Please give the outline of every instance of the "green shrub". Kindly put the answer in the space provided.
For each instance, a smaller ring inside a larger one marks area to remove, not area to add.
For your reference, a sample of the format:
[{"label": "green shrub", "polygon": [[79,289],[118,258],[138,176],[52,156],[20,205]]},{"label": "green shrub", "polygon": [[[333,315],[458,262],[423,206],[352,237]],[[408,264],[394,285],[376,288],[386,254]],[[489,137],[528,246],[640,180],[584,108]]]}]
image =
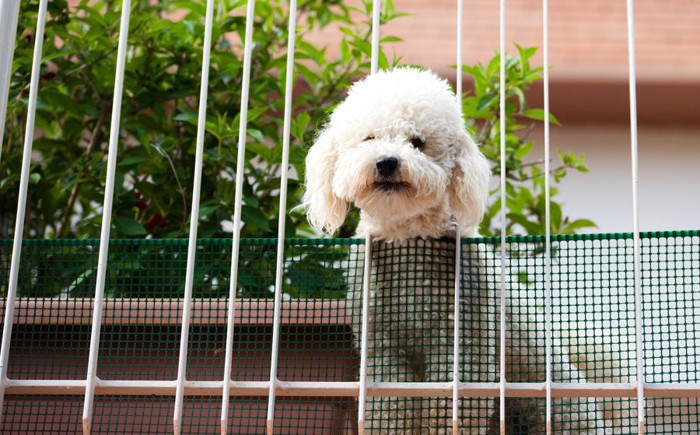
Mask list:
[{"label": "green shrub", "polygon": [[[182,237],[188,234],[202,50],[204,2],[188,0],[158,2],[136,1],[131,16],[111,237]],[[42,67],[36,126],[40,131],[35,140],[26,227],[28,238],[87,238],[99,236],[120,13],[118,2],[82,0],[73,11],[64,0],[50,2]],[[360,11],[338,1],[306,0],[299,3],[296,51],[296,83],[290,161],[294,169],[287,200],[291,208],[299,202],[304,156],[328,111],[341,97],[353,78],[369,73],[371,0],[364,0]],[[287,31],[287,2],[279,0],[257,1],[253,51],[243,209],[242,237],[276,237],[278,214]],[[227,237],[231,227],[221,226],[232,218],[241,90],[242,59],[239,41],[243,39],[245,0],[222,0],[214,19],[199,227],[199,237]],[[518,56],[508,58],[507,121],[509,232],[544,233],[544,189],[541,165],[527,160],[533,144],[517,135],[542,119],[542,110],[528,107],[524,95],[525,88],[541,77],[542,70],[528,65],[535,49],[518,49]],[[0,170],[0,239],[11,236],[16,206],[37,4],[36,0],[22,3]],[[464,98],[465,117],[499,175],[498,55],[488,65],[463,68],[474,79],[474,90]],[[325,48],[309,42],[308,33],[332,26],[341,27],[340,55],[331,57]],[[552,203],[554,232],[569,233],[593,224],[587,220],[571,220],[563,214],[561,204]],[[301,209],[287,212],[287,234],[291,236],[312,234]],[[485,235],[498,233],[500,201],[496,190],[481,230]],[[562,162],[553,173],[557,181],[566,175],[566,169],[585,170],[582,156],[561,154]],[[383,24],[401,16],[388,0],[381,15]],[[354,212],[338,235],[351,236],[358,217]],[[379,65],[386,68],[398,62],[381,52]],[[384,49],[398,38],[383,36]]]},{"label": "green shrub", "polygon": [[[204,2],[179,0],[170,2],[138,1],[131,16],[113,216],[113,237],[181,237],[187,234],[195,149],[196,119],[201,72]],[[36,124],[42,132],[35,141],[26,228],[30,237],[96,237],[99,233],[103,193],[120,13],[117,2],[82,0],[73,11],[64,0],[51,1],[47,25]],[[351,15],[369,15],[371,0],[359,11],[338,1],[301,0],[298,11],[296,86],[290,160],[297,176],[290,180],[288,204],[298,205],[305,152],[328,109],[338,101],[353,78],[369,72],[370,21],[352,21]],[[258,1],[256,8],[243,209],[243,237],[276,237],[278,212],[288,15],[286,1]],[[232,218],[241,91],[242,55],[239,42],[245,33],[245,0],[223,0],[214,19],[199,229],[200,237],[226,236],[222,223]],[[22,3],[0,173],[0,239],[10,235],[16,208],[22,140],[25,119],[37,2]],[[308,33],[326,28],[333,23],[342,29],[341,54],[334,58],[324,48],[309,43]],[[287,214],[288,235],[308,234],[309,229],[301,209]],[[381,17],[384,23],[397,17],[389,1]],[[183,18],[171,18],[175,9],[185,13]],[[391,66],[382,52],[380,67]]]},{"label": "green shrub", "polygon": [[[523,48],[516,45],[517,56],[506,55],[506,174],[507,234],[545,234],[545,181],[542,161],[534,161],[530,155],[535,144],[527,138],[532,129],[544,121],[544,109],[529,107],[525,94],[528,85],[543,79],[543,68],[530,66],[530,59],[536,52],[537,48]],[[473,92],[465,97],[463,104],[464,115],[482,151],[493,164],[495,177],[500,177],[501,143],[500,120],[500,55],[495,55],[486,66],[479,64],[472,67],[466,66],[462,70],[473,78]],[[552,234],[572,234],[583,228],[596,226],[589,219],[572,219],[563,213],[562,204],[553,199],[550,203]],[[566,176],[568,170],[587,172],[583,156],[559,151],[559,162],[552,162],[552,177],[555,185]],[[500,186],[491,192],[491,204],[481,224],[480,231],[483,235],[500,235]],[[550,124],[559,125],[558,120],[550,113]],[[559,190],[550,186],[550,196],[555,197]]]}]

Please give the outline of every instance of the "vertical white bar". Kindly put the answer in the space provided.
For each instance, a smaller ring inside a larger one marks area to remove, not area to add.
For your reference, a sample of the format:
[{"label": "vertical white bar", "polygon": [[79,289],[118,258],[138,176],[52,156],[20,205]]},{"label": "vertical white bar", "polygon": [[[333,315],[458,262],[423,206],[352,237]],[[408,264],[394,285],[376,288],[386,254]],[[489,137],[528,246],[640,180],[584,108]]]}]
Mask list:
[{"label": "vertical white bar", "polygon": [[461,266],[462,262],[461,255],[461,228],[456,224],[455,241],[455,265],[454,272],[455,276],[454,291],[454,312],[453,353],[453,391],[452,398],[453,402],[452,411],[453,423],[452,421],[453,435],[459,434],[459,396],[460,374],[460,349],[459,340],[461,331],[460,324],[461,319],[460,315],[461,297]]},{"label": "vertical white bar", "polygon": [[370,279],[371,268],[372,240],[368,231],[365,236],[364,268],[363,269],[363,291],[362,308],[361,331],[360,347],[361,355],[359,378],[358,415],[358,434],[363,435],[365,426],[366,393],[367,387],[367,367],[368,345],[368,321],[369,315],[368,311],[369,305]]},{"label": "vertical white bar", "polygon": [[274,306],[270,380],[267,417],[267,435],[273,435],[273,430],[279,354],[279,339],[280,331],[281,301],[283,282],[285,236],[286,228],[289,153],[290,141],[294,68],[294,60],[296,29],[296,11],[297,5],[296,0],[290,0],[289,11],[287,58],[285,84],[285,100],[283,138],[283,148],[281,168],[280,193],[280,200],[278,220],[278,231]]},{"label": "vertical white bar", "polygon": [[187,356],[188,350],[189,328],[191,317],[192,295],[196,255],[197,239],[201,186],[202,168],[207,103],[213,19],[214,0],[207,0],[206,5],[205,26],[201,75],[196,147],[195,163],[190,220],[190,225],[186,271],[186,276],[183,306],[177,382],[173,422],[173,430],[176,435],[181,433],[184,394],[187,372]]},{"label": "vertical white bar", "polygon": [[506,134],[506,94],[505,90],[506,84],[506,72],[505,68],[506,62],[505,35],[505,0],[500,0],[500,15],[499,19],[500,25],[500,81],[499,88],[500,96],[499,100],[500,110],[500,165],[501,225],[501,245],[500,249],[501,259],[500,279],[501,284],[500,309],[500,378],[499,393],[500,405],[499,410],[500,434],[505,435],[505,418],[506,356],[505,347],[506,323],[506,251]]},{"label": "vertical white bar", "polygon": [[[19,13],[20,0],[0,0],[0,41],[4,41],[0,45],[0,77],[3,77],[0,81],[0,127],[0,162],[2,162],[2,147],[4,136],[4,129],[8,99],[13,58]],[[0,406],[3,400],[0,397]]]},{"label": "vertical white bar", "polygon": [[115,174],[119,136],[120,117],[123,89],[123,83],[127,49],[131,0],[123,0],[122,7],[114,90],[110,131],[106,180],[97,271],[90,346],[85,395],[82,421],[84,434],[90,434],[93,407],[95,386],[97,382],[97,369],[102,311],[109,244],[112,208],[115,180]]},{"label": "vertical white bar", "polygon": [[371,74],[378,72],[379,50],[380,28],[381,0],[373,0],[372,19],[371,49]]},{"label": "vertical white bar", "polygon": [[[363,293],[360,347],[361,358],[359,372],[358,422],[358,435],[364,434],[365,424],[366,397],[367,385],[367,364],[368,342],[368,316],[370,284],[371,262],[371,237],[368,231],[365,236],[365,246],[363,276]],[[372,19],[371,50],[371,65],[370,74],[378,73],[381,0],[373,0]]]},{"label": "vertical white bar", "polygon": [[549,40],[548,31],[549,25],[548,0],[543,0],[543,81],[544,117],[544,133],[545,211],[545,247],[544,270],[545,316],[545,346],[546,368],[546,431],[548,435],[552,433],[552,396],[551,392],[552,386],[552,368],[551,364],[552,354],[552,327],[551,272],[551,232],[550,187],[550,126],[549,115],[550,111],[549,100]]},{"label": "vertical white bar", "polygon": [[645,423],[644,382],[642,305],[641,289],[640,250],[640,240],[638,218],[638,149],[637,126],[636,77],[635,42],[634,17],[634,0],[626,0],[627,10],[629,77],[630,119],[631,149],[633,213],[633,266],[635,298],[635,319],[636,351],[638,423],[638,433],[643,435]]},{"label": "vertical white bar", "polygon": [[[16,299],[25,216],[27,202],[28,184],[30,173],[33,138],[39,78],[41,74],[40,70],[46,18],[47,0],[40,0],[39,7],[31,74],[23,152],[13,244],[9,279],[5,310],[4,325],[2,337],[2,347],[0,351],[0,422],[2,417],[2,410],[7,374],[14,316],[14,307]],[[13,50],[14,44],[8,48]],[[5,9],[4,3],[1,8]]]},{"label": "vertical white bar", "polygon": [[248,0],[246,14],[246,22],[244,44],[242,87],[237,159],[233,225],[231,269],[227,321],[227,329],[223,386],[222,396],[221,433],[226,434],[227,428],[230,393],[232,358],[232,349],[234,326],[237,282],[238,276],[238,264],[240,244],[242,193],[247,129],[248,105],[249,94],[253,27],[255,4],[255,0]]},{"label": "vertical white bar", "polygon": [[[461,228],[456,224],[455,241],[455,263],[454,312],[453,353],[453,363],[452,426],[454,435],[459,434],[459,395],[460,373],[460,349],[459,340],[461,331],[460,324],[461,262]],[[462,62],[463,49],[462,42],[463,20],[463,0],[457,0],[456,62],[455,95],[461,112],[462,104]]]},{"label": "vertical white bar", "polygon": [[463,54],[463,0],[457,0],[457,19],[456,63],[456,69],[455,90],[457,101],[461,109],[462,99],[462,83],[463,75],[462,68],[463,62],[462,58]]}]

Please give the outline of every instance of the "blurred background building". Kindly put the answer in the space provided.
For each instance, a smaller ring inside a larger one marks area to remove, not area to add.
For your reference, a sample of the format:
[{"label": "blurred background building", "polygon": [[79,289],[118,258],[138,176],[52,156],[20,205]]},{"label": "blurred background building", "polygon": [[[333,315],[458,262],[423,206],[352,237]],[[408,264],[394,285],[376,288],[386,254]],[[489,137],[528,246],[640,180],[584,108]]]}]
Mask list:
[{"label": "blurred background building", "polygon": [[[632,230],[629,101],[626,6],[624,0],[550,1],[550,81],[551,110],[561,122],[561,127],[552,127],[551,148],[584,153],[591,173],[573,173],[563,181],[559,197],[572,217],[592,218],[600,227],[591,231],[618,232]],[[635,5],[639,145],[640,230],[698,229],[700,211],[700,25],[700,2],[696,0],[636,0]],[[454,81],[456,21],[456,0],[395,0],[395,10],[411,14],[386,25],[381,34],[399,36],[404,40],[386,51],[402,56],[402,63],[425,65]],[[464,64],[486,63],[499,48],[499,4],[493,0],[464,0]],[[507,0],[506,39],[510,51],[515,52],[514,45],[542,47],[542,23],[541,0]],[[529,98],[533,105],[541,105],[542,87],[532,87]],[[540,132],[534,135],[540,148],[542,141]],[[541,64],[541,51],[533,62]],[[330,41],[329,50],[335,49]]]}]

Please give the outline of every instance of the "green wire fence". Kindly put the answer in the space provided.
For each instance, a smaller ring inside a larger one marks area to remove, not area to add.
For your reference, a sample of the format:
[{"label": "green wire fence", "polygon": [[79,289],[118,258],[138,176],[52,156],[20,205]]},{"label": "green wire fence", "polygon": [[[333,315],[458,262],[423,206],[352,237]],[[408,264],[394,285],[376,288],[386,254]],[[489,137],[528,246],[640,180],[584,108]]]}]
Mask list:
[{"label": "green wire fence", "polygon": [[[175,390],[157,382],[176,380],[187,240],[172,240],[111,240],[97,376],[116,387],[97,390],[92,429],[94,433],[171,433]],[[17,299],[1,432],[6,433],[80,433],[85,377],[98,242],[94,240],[26,240],[23,246]],[[552,305],[553,336],[588,383],[629,383],[635,381],[635,327],[631,234],[593,234],[552,237]],[[641,242],[645,383],[667,387],[646,400],[648,433],[696,433],[700,428],[697,393],[689,390],[699,382],[700,320],[700,231],[642,233]],[[347,296],[353,294],[351,286],[362,281],[362,239],[288,239],[286,243],[278,378],[283,382],[357,382],[359,357],[356,335],[361,313]],[[202,388],[186,391],[182,433],[216,433],[219,429],[221,394],[212,385],[223,379],[231,240],[198,241],[189,342],[187,380],[201,382]],[[243,383],[269,381],[276,239],[242,239],[241,245],[231,380]],[[465,291],[483,281],[495,286],[500,282],[499,265],[505,264],[510,305],[533,331],[544,328],[544,278],[543,237],[508,237],[506,260],[501,261],[496,238],[462,239],[463,263],[479,266],[462,268],[461,285]],[[355,428],[358,415],[355,395],[328,392],[309,397],[282,395],[276,402],[275,433],[344,433]],[[230,433],[265,433],[266,395],[233,389],[228,415]],[[415,241],[406,246],[385,244],[378,252],[390,266],[407,273],[416,268],[405,260],[418,254],[435,259],[433,264],[454,262],[454,240],[431,242]],[[600,418],[587,424],[607,433],[631,433],[636,431],[634,398],[596,398]],[[516,417],[544,411],[544,398],[507,401],[510,411],[509,433],[534,433]],[[4,297],[8,280],[11,241],[0,241],[0,291]],[[493,318],[497,320],[497,300],[489,301],[463,297],[460,315],[467,319],[475,306],[494,307]],[[368,410],[386,401],[424,408],[431,403],[410,398],[370,397]],[[425,355],[432,351],[429,337],[420,338],[425,332],[404,321],[405,334],[414,334]],[[426,300],[409,302],[385,301],[413,316],[425,307]],[[489,382],[498,372],[497,364],[491,373],[463,373],[463,382]],[[391,381],[393,367],[369,367],[375,377]],[[119,381],[138,381],[136,389],[119,388]],[[544,367],[533,364],[527,370],[544,375]],[[473,356],[474,349],[462,347],[462,359]],[[464,398],[463,406],[482,406],[474,399]],[[391,342],[370,341],[368,346],[391,346]],[[410,289],[428,296],[433,288]],[[585,398],[575,399],[584,408],[592,403]],[[387,322],[374,328],[399,328]],[[582,414],[572,412],[568,419],[582,418]],[[443,370],[451,376],[447,362]]]}]

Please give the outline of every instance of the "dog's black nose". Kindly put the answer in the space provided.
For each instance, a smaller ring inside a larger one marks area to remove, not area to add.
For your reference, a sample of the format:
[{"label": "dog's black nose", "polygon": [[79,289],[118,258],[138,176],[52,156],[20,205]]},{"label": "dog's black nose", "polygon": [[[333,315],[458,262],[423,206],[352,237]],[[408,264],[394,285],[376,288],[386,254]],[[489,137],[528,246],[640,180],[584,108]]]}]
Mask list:
[{"label": "dog's black nose", "polygon": [[395,174],[398,168],[399,164],[398,158],[393,157],[381,157],[376,163],[376,167],[379,175],[383,177],[390,177]]}]

